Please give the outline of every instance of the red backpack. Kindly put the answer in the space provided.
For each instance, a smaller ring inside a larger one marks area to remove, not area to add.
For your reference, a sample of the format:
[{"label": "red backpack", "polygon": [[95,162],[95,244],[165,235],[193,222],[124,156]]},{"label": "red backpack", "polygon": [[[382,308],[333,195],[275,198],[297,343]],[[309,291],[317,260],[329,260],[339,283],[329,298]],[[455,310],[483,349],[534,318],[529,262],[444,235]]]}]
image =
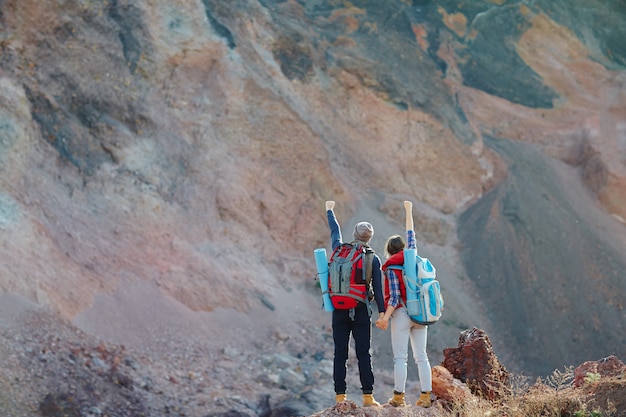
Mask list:
[{"label": "red backpack", "polygon": [[333,252],[329,262],[328,291],[333,305],[335,309],[345,310],[355,308],[359,302],[369,303],[370,291],[372,272],[372,263],[374,252],[370,247],[359,243],[351,242],[353,243],[341,243]]}]

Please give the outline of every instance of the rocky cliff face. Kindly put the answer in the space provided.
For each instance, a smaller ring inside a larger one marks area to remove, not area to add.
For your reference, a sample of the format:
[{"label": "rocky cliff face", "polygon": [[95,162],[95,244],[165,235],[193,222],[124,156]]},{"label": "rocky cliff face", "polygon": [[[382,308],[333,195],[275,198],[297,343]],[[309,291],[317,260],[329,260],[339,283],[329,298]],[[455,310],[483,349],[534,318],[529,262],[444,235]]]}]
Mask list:
[{"label": "rocky cliff face", "polygon": [[[624,290],[626,194],[626,52],[623,1],[351,1],[242,0],[232,1],[60,1],[0,0],[0,237],[0,289],[25,297],[98,336],[119,344],[146,327],[151,317],[141,314],[142,289],[166,298],[162,319],[197,314],[219,323],[214,315],[233,308],[253,322],[256,311],[266,311],[255,328],[272,333],[277,326],[287,333],[327,325],[314,284],[313,248],[328,246],[323,201],[334,198],[342,225],[367,217],[375,226],[374,248],[381,253],[386,236],[402,231],[401,200],[415,200],[419,246],[437,265],[447,297],[447,320],[430,332],[435,363],[441,349],[454,343],[459,330],[475,325],[494,329],[493,344],[505,352],[509,369],[535,374],[611,354],[626,357]],[[283,297],[296,297],[304,320],[291,320]],[[388,334],[376,335],[380,358],[388,358]],[[123,333],[110,311],[129,312]],[[211,342],[220,347],[231,334],[226,332]],[[306,343],[322,343],[316,331]]]}]

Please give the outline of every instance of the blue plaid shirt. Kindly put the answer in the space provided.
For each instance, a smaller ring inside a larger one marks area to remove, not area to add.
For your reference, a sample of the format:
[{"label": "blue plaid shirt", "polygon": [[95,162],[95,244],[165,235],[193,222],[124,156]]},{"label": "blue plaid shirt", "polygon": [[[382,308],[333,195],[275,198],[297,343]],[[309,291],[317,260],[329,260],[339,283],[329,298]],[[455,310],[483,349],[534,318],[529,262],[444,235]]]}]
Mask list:
[{"label": "blue plaid shirt", "polygon": [[415,232],[412,230],[408,230],[407,233],[407,247],[410,249],[417,249],[416,242]]},{"label": "blue plaid shirt", "polygon": [[389,268],[386,271],[386,276],[388,280],[389,284],[389,288],[390,296],[388,303],[389,306],[396,308],[400,305],[401,297],[399,282],[398,278],[394,270]]},{"label": "blue plaid shirt", "polygon": [[[386,271],[386,276],[388,280],[389,284],[389,288],[390,296],[388,304],[393,307],[397,309],[401,302],[400,282],[394,269],[388,268]],[[407,230],[407,245],[409,249],[416,249],[416,243],[415,232],[412,230]]]}]

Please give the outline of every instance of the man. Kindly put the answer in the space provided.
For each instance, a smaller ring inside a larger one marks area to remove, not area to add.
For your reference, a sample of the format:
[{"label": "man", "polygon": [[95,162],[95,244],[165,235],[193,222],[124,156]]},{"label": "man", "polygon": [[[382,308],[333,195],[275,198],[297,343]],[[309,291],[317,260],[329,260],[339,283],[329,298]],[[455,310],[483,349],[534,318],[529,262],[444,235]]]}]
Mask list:
[{"label": "man", "polygon": [[[346,372],[349,348],[350,334],[355,342],[355,351],[358,362],[359,373],[364,407],[381,406],[373,397],[374,378],[370,354],[372,325],[370,316],[371,314],[369,302],[359,302],[355,308],[347,310],[336,308],[333,312],[332,323],[334,346],[334,369],[333,374],[336,402],[342,402],[347,399]],[[380,319],[384,314],[384,301],[381,278],[382,274],[380,258],[374,252],[371,261],[371,277],[366,277],[370,280]],[[342,242],[341,230],[334,213],[335,201],[326,201],[326,209],[331,238],[333,252]],[[369,244],[374,232],[372,225],[367,222],[360,222],[355,225],[352,244],[359,244],[369,248]]]}]

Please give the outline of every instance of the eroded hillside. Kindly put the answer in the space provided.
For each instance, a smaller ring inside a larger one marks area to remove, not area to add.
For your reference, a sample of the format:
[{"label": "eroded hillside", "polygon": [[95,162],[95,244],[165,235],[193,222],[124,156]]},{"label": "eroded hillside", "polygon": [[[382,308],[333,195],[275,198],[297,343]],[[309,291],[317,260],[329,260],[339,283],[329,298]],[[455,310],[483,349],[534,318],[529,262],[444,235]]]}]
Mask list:
[{"label": "eroded hillside", "polygon": [[[432,358],[439,358],[441,348],[454,343],[459,330],[475,325],[498,330],[492,337],[516,371],[535,373],[612,354],[624,357],[624,307],[619,295],[624,293],[626,115],[624,2],[484,1],[270,1],[64,1],[6,0],[0,3],[0,239],[0,291],[23,296],[98,336],[123,345],[125,336],[144,328],[147,317],[130,315],[122,333],[110,311],[133,311],[142,300],[127,288],[146,287],[171,299],[166,306],[205,318],[232,309],[242,314],[267,310],[257,328],[270,335],[281,325],[291,332],[328,325],[315,288],[312,249],[328,245],[323,201],[334,198],[343,226],[367,216],[376,226],[374,246],[380,253],[386,236],[402,231],[400,201],[408,198],[416,202],[419,246],[436,262],[447,289],[447,320],[431,333]],[[284,325],[283,296],[297,293],[303,318]],[[388,336],[375,334],[381,363],[389,363]],[[323,330],[301,338],[325,347]]]}]

